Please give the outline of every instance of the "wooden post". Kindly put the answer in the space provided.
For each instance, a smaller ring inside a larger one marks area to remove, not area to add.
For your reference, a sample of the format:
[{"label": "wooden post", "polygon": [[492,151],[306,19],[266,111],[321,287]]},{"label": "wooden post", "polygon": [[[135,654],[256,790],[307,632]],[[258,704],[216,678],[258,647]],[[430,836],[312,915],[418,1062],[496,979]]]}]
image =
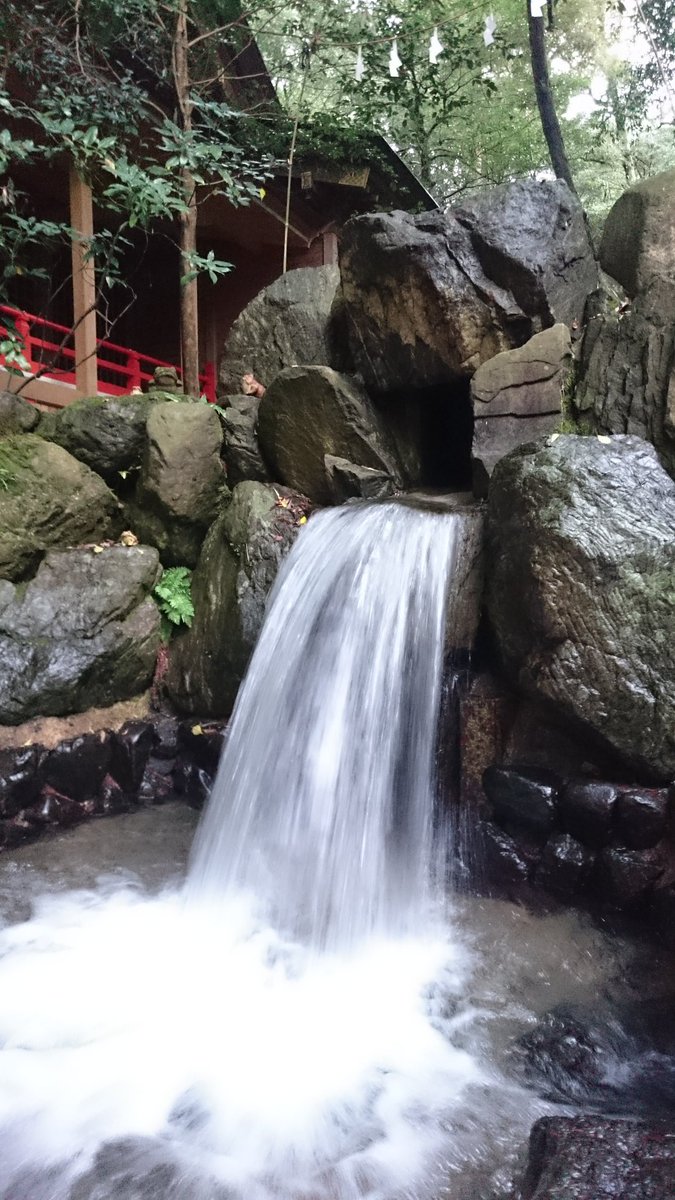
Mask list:
[{"label": "wooden post", "polygon": [[93,232],[93,206],[91,189],[74,168],[70,170],[70,222],[74,231],[72,247],[73,311],[76,390],[83,396],[96,395],[98,390],[96,353],[97,347],[96,316],[96,286],[93,260],[87,256]]}]

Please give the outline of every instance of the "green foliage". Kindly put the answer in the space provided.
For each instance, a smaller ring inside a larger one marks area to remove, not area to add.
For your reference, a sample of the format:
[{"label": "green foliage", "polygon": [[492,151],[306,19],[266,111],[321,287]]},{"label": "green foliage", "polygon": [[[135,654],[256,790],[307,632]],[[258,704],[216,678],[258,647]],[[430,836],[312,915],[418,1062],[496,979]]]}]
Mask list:
[{"label": "green foliage", "polygon": [[153,590],[153,594],[162,615],[162,639],[167,642],[177,626],[182,624],[191,627],[195,612],[191,594],[192,571],[184,565],[165,569],[161,578]]}]

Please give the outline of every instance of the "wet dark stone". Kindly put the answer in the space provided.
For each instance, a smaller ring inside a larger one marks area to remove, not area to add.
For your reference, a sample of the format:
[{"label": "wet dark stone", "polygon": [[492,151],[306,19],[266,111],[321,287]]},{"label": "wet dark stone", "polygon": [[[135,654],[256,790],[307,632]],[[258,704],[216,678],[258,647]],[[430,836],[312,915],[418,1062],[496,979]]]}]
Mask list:
[{"label": "wet dark stone", "polygon": [[0,846],[9,849],[15,848],[32,839],[36,836],[36,826],[20,816],[16,816],[12,819],[0,821]]},{"label": "wet dark stone", "polygon": [[615,1023],[602,1025],[584,1012],[578,1013],[566,1006],[561,1006],[544,1016],[535,1028],[519,1038],[513,1053],[516,1063],[523,1070],[528,1083],[535,1086],[540,1095],[551,1101],[582,1103],[608,1099],[612,1094],[607,1082],[607,1073],[611,1061],[618,1062],[625,1051],[626,1038]]},{"label": "wet dark stone", "polygon": [[155,733],[151,724],[138,720],[129,721],[113,735],[110,765],[110,773],[124,791],[130,795],[136,795],[141,785],[145,769],[155,742]]},{"label": "wet dark stone", "polygon": [[226,735],[226,725],[222,723],[197,723],[189,721],[183,721],[179,728],[179,744],[183,757],[196,764],[212,775],[216,773]]},{"label": "wet dark stone", "polygon": [[95,810],[98,815],[113,815],[127,811],[131,808],[135,793],[132,795],[121,786],[117,779],[108,774],[104,778],[95,802]]},{"label": "wet dark stone", "polygon": [[568,785],[561,794],[559,804],[561,817],[565,830],[585,844],[594,848],[601,848],[609,842],[612,833],[613,813],[620,790],[612,784],[593,782],[583,782]]},{"label": "wet dark stone", "polygon": [[86,800],[96,797],[109,767],[111,756],[111,737],[106,731],[96,733],[84,734],[70,742],[62,743],[47,754],[44,765],[44,780],[56,790],[77,800]]},{"label": "wet dark stone", "polygon": [[201,809],[208,799],[213,785],[213,777],[202,767],[193,762],[189,762],[181,759],[173,769],[173,778],[175,791],[184,797],[189,804],[197,809]]},{"label": "wet dark stone", "polygon": [[598,855],[596,862],[594,893],[611,906],[617,908],[626,908],[634,906],[646,898],[663,872],[663,865],[647,852],[604,848]]},{"label": "wet dark stone", "polygon": [[517,769],[509,769],[490,766],[483,775],[483,788],[498,821],[510,827],[526,830],[528,834],[543,840],[549,835],[555,825],[556,813],[557,780],[553,774],[545,771],[528,771],[526,775]]},{"label": "wet dark stone", "polygon": [[675,948],[675,885],[671,884],[663,887],[657,886],[652,894],[651,913],[654,924],[659,931],[666,945]]},{"label": "wet dark stone", "polygon": [[175,716],[163,715],[156,718],[153,722],[155,738],[153,750],[153,757],[163,759],[174,759],[178,753],[179,745],[179,721]]},{"label": "wet dark stone", "polygon": [[482,822],[479,828],[479,837],[488,881],[505,886],[527,882],[531,864],[513,838],[491,822]]},{"label": "wet dark stone", "polygon": [[531,1131],[528,1165],[521,1189],[522,1200],[670,1200],[675,1194],[675,1134],[665,1126],[624,1119],[612,1120],[594,1116],[576,1117],[551,1116],[538,1120]]},{"label": "wet dark stone", "polygon": [[171,1150],[158,1140],[138,1137],[121,1139],[104,1145],[97,1153],[91,1168],[75,1182],[69,1194],[69,1200],[152,1200],[164,1200],[181,1195],[182,1189],[176,1187],[180,1173],[178,1165],[171,1161]]},{"label": "wet dark stone", "polygon": [[71,797],[59,792],[46,783],[41,790],[39,803],[25,814],[26,820],[39,825],[71,826],[80,822],[86,815],[82,804]]},{"label": "wet dark stone", "polygon": [[535,877],[536,884],[565,899],[570,899],[583,891],[591,872],[594,860],[594,854],[568,834],[557,834],[546,843]]},{"label": "wet dark stone", "polygon": [[175,789],[172,781],[173,762],[168,759],[160,759],[153,756],[149,759],[145,769],[143,779],[138,792],[138,798],[141,803],[152,804],[161,804],[165,802]]},{"label": "wet dark stone", "polygon": [[655,846],[665,834],[668,810],[668,799],[666,790],[648,789],[650,790],[632,790],[621,794],[617,800],[616,809],[617,832],[620,841],[629,847],[635,849],[645,849]]},{"label": "wet dark stone", "polygon": [[13,817],[22,809],[37,801],[41,785],[40,760],[40,747],[30,746],[0,751],[0,816]]}]

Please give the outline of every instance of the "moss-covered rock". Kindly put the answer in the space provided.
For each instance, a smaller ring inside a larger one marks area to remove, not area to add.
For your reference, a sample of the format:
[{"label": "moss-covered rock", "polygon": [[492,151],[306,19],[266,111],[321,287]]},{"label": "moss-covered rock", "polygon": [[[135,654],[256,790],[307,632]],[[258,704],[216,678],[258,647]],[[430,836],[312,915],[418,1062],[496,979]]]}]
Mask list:
[{"label": "moss-covered rock", "polygon": [[514,683],[564,718],[604,741],[618,757],[643,775],[667,781],[675,775],[675,485],[659,464],[654,448],[634,437],[596,438],[564,435],[518,448],[498,463],[491,480],[488,505],[488,554],[486,568],[489,613],[504,663]]},{"label": "moss-covered rock", "polygon": [[59,716],[126,699],[139,693],[151,683],[159,644],[160,622],[158,609],[149,595],[159,575],[158,553],[153,548],[112,546],[95,553],[91,548],[48,552],[35,577],[24,587],[0,579],[0,723],[18,724],[37,715]]},{"label": "moss-covered rock", "polygon": [[0,579],[19,580],[32,574],[48,548],[73,546],[110,537],[116,532],[119,519],[119,502],[100,477],[62,448],[34,434],[22,434],[0,441]]},{"label": "moss-covered rock", "polygon": [[60,445],[75,457],[108,480],[113,479],[118,473],[140,465],[145,443],[146,425],[151,409],[162,398],[157,395],[134,394],[116,397],[96,396],[75,401],[55,414],[47,414],[43,419],[40,430],[42,436]]},{"label": "moss-covered rock", "polygon": [[153,408],[147,420],[147,435],[142,467],[135,498],[127,507],[127,522],[141,540],[158,548],[164,565],[196,566],[204,537],[227,495],[224,470],[221,461],[222,430],[217,413],[210,406],[202,404],[162,404]]},{"label": "moss-covered rock", "polygon": [[0,437],[4,438],[15,434],[35,431],[40,422],[41,412],[35,406],[20,396],[3,390],[0,394]]},{"label": "moss-covered rock", "polygon": [[278,488],[247,480],[235,488],[228,506],[211,528],[206,538],[192,584],[195,618],[192,628],[175,639],[171,647],[167,685],[170,696],[182,711],[218,716],[229,715],[264,618],[266,600],[280,565],[292,545],[309,505],[305,498],[284,488]]}]

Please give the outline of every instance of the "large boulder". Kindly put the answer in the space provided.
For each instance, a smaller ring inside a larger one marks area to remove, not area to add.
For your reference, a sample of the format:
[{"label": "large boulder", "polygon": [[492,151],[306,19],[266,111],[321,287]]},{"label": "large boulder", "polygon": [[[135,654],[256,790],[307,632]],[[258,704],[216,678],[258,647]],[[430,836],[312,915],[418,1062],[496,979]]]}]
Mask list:
[{"label": "large boulder", "polygon": [[551,705],[566,720],[584,727],[611,748],[616,757],[645,775],[666,780],[675,776],[675,539],[675,485],[661,467],[652,447],[634,437],[594,438],[562,435],[517,449],[497,464],[491,481],[488,506],[488,610],[507,672],[523,691]]},{"label": "large boulder", "polygon": [[220,365],[219,378],[219,396],[241,393],[242,377],[250,372],[264,385],[269,385],[281,370],[290,366],[324,364],[342,366],[343,351],[338,346],[338,323],[336,298],[340,277],[337,265],[295,269],[281,276],[257,295],[236,319],[228,335]]},{"label": "large boulder", "polygon": [[107,538],[115,531],[118,521],[119,503],[101,478],[59,446],[47,442],[34,433],[17,435],[0,442],[0,579],[19,580],[33,573],[47,548],[72,546]]},{"label": "large boulder", "polygon": [[252,395],[234,395],[227,398],[228,407],[221,409],[221,419],[223,431],[223,457],[226,465],[228,484],[233,486],[248,479],[263,482],[270,480],[269,472],[261,454],[258,442],[257,427],[260,397]]},{"label": "large boulder", "polygon": [[640,294],[629,311],[620,315],[600,313],[589,321],[584,337],[574,407],[585,428],[602,433],[626,433],[640,436],[654,445],[663,465],[675,478],[675,298],[675,256],[672,261],[671,278],[654,279],[651,286]]},{"label": "large boulder", "polygon": [[159,642],[160,622],[158,609],[149,595],[159,575],[159,558],[155,548],[113,546],[95,553],[93,549],[49,551],[34,577],[24,588],[0,580],[0,723],[17,724],[37,715],[59,716],[100,705],[108,705],[141,692],[152,679]]},{"label": "large boulder", "polygon": [[110,481],[120,472],[140,465],[144,447],[147,420],[153,406],[157,401],[148,395],[134,394],[114,397],[96,396],[75,401],[55,414],[48,414],[41,423],[40,435],[60,445],[76,458]]},{"label": "large boulder", "polygon": [[261,448],[275,478],[320,503],[330,503],[334,497],[330,466],[325,463],[326,456],[338,457],[358,466],[374,468],[395,480],[399,479],[400,470],[375,410],[366,393],[356,380],[323,366],[287,368],[279,374],[261,401],[258,417],[258,429]]},{"label": "large boulder", "polygon": [[264,618],[266,600],[280,565],[295,539],[308,507],[306,499],[283,488],[275,488],[258,482],[246,481],[235,487],[229,504],[208,533],[192,583],[195,617],[191,629],[177,637],[171,645],[167,687],[170,696],[181,710],[216,716],[229,715]]},{"label": "large boulder", "polygon": [[34,432],[40,422],[41,416],[40,410],[19,395],[3,390],[0,394],[0,438],[5,438],[14,434],[30,432]]},{"label": "large boulder", "polygon": [[596,1116],[551,1116],[540,1119],[532,1129],[527,1170],[519,1194],[522,1200],[664,1200],[675,1193],[675,1134],[668,1124],[649,1124],[629,1119],[609,1119]]},{"label": "large boulder", "polygon": [[600,263],[604,270],[622,285],[629,296],[634,296],[653,283],[654,278],[672,279],[675,268],[675,168],[634,185],[619,197],[610,211],[604,227],[599,250]]},{"label": "large boulder", "polygon": [[486,495],[490,476],[497,461],[516,446],[554,431],[562,416],[562,399],[570,374],[572,355],[570,332],[565,324],[559,323],[535,335],[524,346],[500,353],[480,366],[471,382],[474,423],[472,453],[475,493]]},{"label": "large boulder", "polygon": [[582,319],[587,295],[597,287],[597,270],[580,205],[561,181],[522,181],[493,189],[447,212],[414,217],[401,212],[354,217],[342,233],[340,262],[347,323],[354,362],[369,388],[381,391],[435,386],[472,375],[478,366],[501,351],[521,345],[535,333],[560,321],[570,326]]},{"label": "large boulder", "polygon": [[128,506],[128,522],[140,540],[158,548],[164,565],[196,565],[205,534],[217,514],[225,492],[225,476],[220,457],[222,433],[218,415],[208,404],[157,404],[147,419],[147,436],[142,468],[134,501]]}]

